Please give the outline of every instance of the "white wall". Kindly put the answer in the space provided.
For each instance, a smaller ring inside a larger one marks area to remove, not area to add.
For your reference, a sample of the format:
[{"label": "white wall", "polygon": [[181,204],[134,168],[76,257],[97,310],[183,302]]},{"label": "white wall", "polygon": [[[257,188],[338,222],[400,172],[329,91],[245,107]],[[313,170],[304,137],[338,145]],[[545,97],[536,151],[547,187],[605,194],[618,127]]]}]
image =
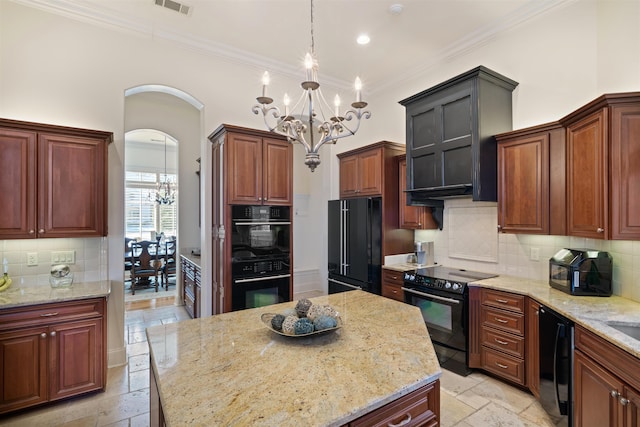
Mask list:
[{"label": "white wall", "polygon": [[[222,122],[262,129],[262,120],[250,112],[259,89],[262,71],[165,41],[100,25],[92,25],[6,1],[0,1],[0,116],[15,119],[113,131],[115,140],[109,149],[109,221],[108,258],[107,275],[114,283],[109,305],[109,349],[115,353],[123,348],[122,238],[123,234],[123,165],[125,118],[125,90],[142,84],[161,84],[179,89],[198,99],[205,106],[200,127],[203,139]],[[326,200],[338,197],[338,173],[336,153],[382,140],[404,142],[404,109],[396,102],[478,65],[485,65],[521,83],[514,93],[514,127],[518,128],[554,120],[605,92],[640,89],[640,57],[637,53],[640,27],[640,4],[636,1],[608,1],[578,0],[501,34],[455,58],[445,58],[434,66],[407,80],[395,82],[368,97],[372,118],[363,124],[359,133],[321,151],[322,165],[313,173],[297,166],[294,171],[295,191],[309,196],[309,215],[299,220],[294,230],[295,270],[316,271],[319,277],[326,277]],[[272,93],[284,93],[287,88],[298,86],[299,82],[273,73]],[[201,139],[201,153],[206,147],[205,140]],[[297,156],[294,160],[298,165],[303,159]],[[326,287],[326,281],[321,280],[319,287]],[[417,56],[421,52],[406,52]]]}]

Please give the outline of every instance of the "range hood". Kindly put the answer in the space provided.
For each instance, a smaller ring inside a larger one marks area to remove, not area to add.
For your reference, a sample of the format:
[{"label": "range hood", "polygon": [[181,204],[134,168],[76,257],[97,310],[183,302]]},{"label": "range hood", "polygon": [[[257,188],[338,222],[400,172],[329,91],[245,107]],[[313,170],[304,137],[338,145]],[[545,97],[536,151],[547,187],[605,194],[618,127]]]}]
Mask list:
[{"label": "range hood", "polygon": [[431,206],[433,213],[440,209],[439,218],[434,215],[442,229],[441,210],[444,204],[443,199],[454,197],[472,197],[474,201],[497,201],[497,143],[493,135],[512,130],[512,92],[518,83],[483,66],[482,65],[401,101],[406,110],[407,191],[407,203],[411,205]]}]

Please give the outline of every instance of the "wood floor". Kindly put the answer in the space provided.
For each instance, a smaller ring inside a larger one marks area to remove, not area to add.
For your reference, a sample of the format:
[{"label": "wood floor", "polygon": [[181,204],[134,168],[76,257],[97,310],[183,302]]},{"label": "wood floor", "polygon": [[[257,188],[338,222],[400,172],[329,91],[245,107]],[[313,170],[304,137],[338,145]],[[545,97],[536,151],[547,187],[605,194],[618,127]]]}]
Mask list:
[{"label": "wood floor", "polygon": [[143,300],[135,301],[125,302],[125,311],[143,310],[152,309],[174,305],[175,297],[173,296],[169,296],[167,297],[160,297]]}]

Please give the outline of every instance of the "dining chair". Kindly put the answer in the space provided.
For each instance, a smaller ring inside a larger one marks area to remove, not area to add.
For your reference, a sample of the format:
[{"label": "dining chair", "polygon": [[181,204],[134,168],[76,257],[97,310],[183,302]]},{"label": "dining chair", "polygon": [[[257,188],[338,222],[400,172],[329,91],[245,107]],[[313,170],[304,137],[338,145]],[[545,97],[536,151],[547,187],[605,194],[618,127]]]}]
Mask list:
[{"label": "dining chair", "polygon": [[[135,239],[125,237],[125,254],[124,265],[125,275],[128,270],[130,272],[133,266],[131,259],[130,253],[132,249],[131,248],[131,244]],[[125,282],[131,280],[130,274],[129,277],[125,278]]]},{"label": "dining chair", "polygon": [[157,241],[142,241],[138,242],[132,242],[131,247],[131,261],[132,265],[131,274],[131,285],[132,295],[135,295],[135,287],[144,283],[150,285],[150,278],[154,278],[155,291],[158,292],[158,274],[162,266],[162,263],[159,257],[159,246]]},{"label": "dining chair", "polygon": [[164,259],[164,264],[162,268],[162,275],[161,277],[162,283],[166,290],[168,290],[169,284],[169,276],[175,277],[176,273],[176,257],[177,239],[173,238],[172,240],[166,240],[165,244]]}]

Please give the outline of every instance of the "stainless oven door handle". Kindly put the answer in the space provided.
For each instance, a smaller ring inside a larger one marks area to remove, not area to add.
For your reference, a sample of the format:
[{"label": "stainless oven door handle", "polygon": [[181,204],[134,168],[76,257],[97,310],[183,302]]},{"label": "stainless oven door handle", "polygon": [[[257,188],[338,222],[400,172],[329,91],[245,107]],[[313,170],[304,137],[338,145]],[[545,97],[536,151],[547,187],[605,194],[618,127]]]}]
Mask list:
[{"label": "stainless oven door handle", "polygon": [[284,274],[286,275],[268,276],[254,278],[242,279],[238,279],[234,280],[234,283],[244,283],[262,281],[273,280],[285,278],[288,278],[292,275],[288,274]]},{"label": "stainless oven door handle", "polygon": [[460,304],[461,301],[454,299],[444,297],[436,296],[438,295],[429,294],[421,292],[408,288],[402,287],[401,289],[407,292],[411,293],[428,298],[432,298],[434,299],[452,303],[459,304]]},{"label": "stainless oven door handle", "polygon": [[258,222],[235,222],[234,220],[234,225],[239,226],[253,226],[274,225],[291,225],[291,222],[270,222],[266,221]]},{"label": "stainless oven door handle", "polygon": [[362,288],[361,287],[349,284],[333,279],[328,279],[328,281],[354,289],[358,290],[362,290]]}]

